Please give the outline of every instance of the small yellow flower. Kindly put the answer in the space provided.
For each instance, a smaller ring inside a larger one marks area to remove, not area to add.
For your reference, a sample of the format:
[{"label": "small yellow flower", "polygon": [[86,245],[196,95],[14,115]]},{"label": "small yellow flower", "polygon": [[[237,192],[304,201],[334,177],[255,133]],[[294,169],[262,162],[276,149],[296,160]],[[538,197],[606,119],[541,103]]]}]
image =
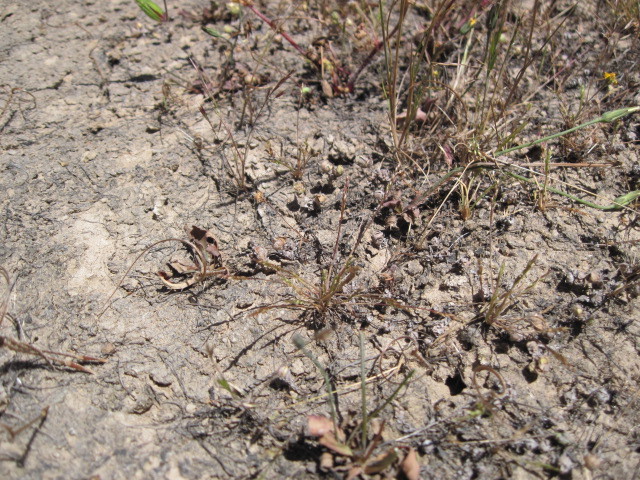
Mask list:
[{"label": "small yellow flower", "polygon": [[322,66],[324,70],[324,72],[331,74],[332,73],[334,69],[334,65],[329,59],[325,58],[323,58],[322,61]]},{"label": "small yellow flower", "polygon": [[612,72],[604,72],[603,79],[610,85],[616,85],[618,84],[617,77],[616,73]]},{"label": "small yellow flower", "polygon": [[474,28],[478,21],[476,17],[472,17],[460,28],[460,32],[465,35],[470,32]]}]

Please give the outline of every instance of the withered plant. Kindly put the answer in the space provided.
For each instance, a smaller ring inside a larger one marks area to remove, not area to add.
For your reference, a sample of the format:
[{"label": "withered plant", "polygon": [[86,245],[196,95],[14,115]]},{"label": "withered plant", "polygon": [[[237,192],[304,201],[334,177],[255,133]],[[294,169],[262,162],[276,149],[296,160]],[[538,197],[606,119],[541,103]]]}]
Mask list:
[{"label": "withered plant", "polygon": [[[343,256],[338,253],[342,236],[342,227],[344,223],[349,182],[347,180],[343,190],[337,231],[331,258],[327,264],[321,266],[318,276],[312,280],[297,272],[264,259],[256,260],[266,270],[275,272],[278,282],[290,288],[289,298],[276,303],[256,308],[253,312],[253,316],[272,309],[281,309],[301,311],[305,320],[310,320],[313,327],[322,327],[329,323],[335,326],[339,320],[351,322],[358,317],[358,308],[364,306],[388,306],[401,309],[408,308],[393,298],[356,287],[352,284],[360,272],[360,268],[356,263],[354,253],[362,240],[365,231],[370,225],[370,221],[364,222],[361,226],[353,247],[348,255]],[[372,217],[378,213],[377,208]]]},{"label": "withered plant", "polygon": [[[307,420],[308,436],[317,438],[318,443],[327,449],[319,460],[321,469],[327,472],[346,472],[346,478],[350,479],[365,475],[371,475],[387,472],[398,464],[405,474],[420,471],[415,457],[409,448],[401,461],[398,446],[392,442],[385,442],[383,436],[385,421],[378,420],[382,413],[408,384],[414,374],[413,370],[407,373],[404,378],[388,396],[375,408],[370,408],[367,396],[367,381],[365,361],[365,342],[364,335],[361,331],[359,336],[360,348],[360,399],[361,417],[354,423],[341,425],[338,420],[337,402],[334,396],[337,392],[332,385],[329,374],[324,366],[307,348],[305,341],[298,336],[294,336],[294,344],[304,355],[312,361],[324,378],[327,391],[326,397],[332,417],[328,418],[323,415],[308,415]],[[411,478],[419,478],[413,476],[407,475]]]}]

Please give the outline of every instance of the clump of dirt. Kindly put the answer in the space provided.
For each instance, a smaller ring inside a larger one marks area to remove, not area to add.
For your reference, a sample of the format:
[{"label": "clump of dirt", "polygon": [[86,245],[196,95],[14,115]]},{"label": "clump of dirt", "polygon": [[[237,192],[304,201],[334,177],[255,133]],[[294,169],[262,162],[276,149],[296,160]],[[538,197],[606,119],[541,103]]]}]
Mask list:
[{"label": "clump of dirt", "polygon": [[[155,23],[133,2],[66,2],[8,3],[0,19],[5,36],[0,46],[0,205],[3,216],[0,264],[7,272],[0,354],[0,469],[9,478],[302,478],[363,476],[421,478],[632,478],[638,469],[638,284],[639,97],[637,5],[632,2],[399,2],[381,5],[361,2],[169,2],[168,19]],[[55,360],[54,353],[74,354],[107,362],[88,366],[93,374]]]}]

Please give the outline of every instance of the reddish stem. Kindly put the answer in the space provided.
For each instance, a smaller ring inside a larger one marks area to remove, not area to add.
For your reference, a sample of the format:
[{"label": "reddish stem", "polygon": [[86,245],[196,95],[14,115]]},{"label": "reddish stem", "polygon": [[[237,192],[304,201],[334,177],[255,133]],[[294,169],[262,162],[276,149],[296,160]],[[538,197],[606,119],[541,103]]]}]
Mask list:
[{"label": "reddish stem", "polygon": [[[293,40],[291,36],[273,21],[256,8],[251,0],[241,0],[241,4],[249,9],[271,28],[282,36],[286,40],[302,55],[314,64],[320,71],[322,66],[318,60],[312,56]],[[348,91],[351,93],[354,91],[356,82],[366,67],[370,65],[375,56],[377,55],[384,45],[384,41],[377,40],[371,51],[354,74],[349,77],[347,84]],[[397,24],[388,36],[393,36],[401,24]]]},{"label": "reddish stem", "polygon": [[318,61],[310,56],[302,47],[295,42],[291,36],[273,21],[262,13],[251,3],[247,1],[241,3],[248,8],[271,28],[280,35],[286,40],[302,55],[313,63],[316,67],[320,68]]},{"label": "reddish stem", "polygon": [[372,61],[374,57],[378,54],[384,44],[381,40],[377,40],[372,50],[362,63],[358,69],[350,78],[347,85],[350,92],[353,92],[355,88],[355,85],[360,75],[364,70]]}]

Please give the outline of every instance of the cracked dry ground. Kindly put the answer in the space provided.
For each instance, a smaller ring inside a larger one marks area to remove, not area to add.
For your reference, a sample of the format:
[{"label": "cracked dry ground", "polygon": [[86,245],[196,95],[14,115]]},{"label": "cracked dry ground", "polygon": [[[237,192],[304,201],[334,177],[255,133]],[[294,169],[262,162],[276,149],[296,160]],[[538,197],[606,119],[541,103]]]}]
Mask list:
[{"label": "cracked dry ground", "polygon": [[[130,1],[4,2],[0,14],[0,263],[14,281],[0,335],[44,350],[79,353],[107,359],[86,374],[7,347],[0,352],[0,478],[342,478],[351,461],[308,435],[308,415],[330,415],[323,375],[309,357],[323,365],[338,393],[333,395],[343,429],[351,431],[362,422],[360,374],[364,364],[370,412],[391,400],[369,426],[369,442],[385,422],[377,455],[396,447],[401,460],[410,448],[416,450],[423,478],[633,478],[640,460],[638,386],[638,210],[598,211],[550,194],[546,210],[539,209],[531,187],[494,171],[477,180],[481,192],[493,186],[464,221],[450,184],[413,203],[447,171],[441,157],[400,167],[393,154],[386,103],[380,91],[384,57],[376,56],[351,95],[326,98],[308,65],[277,35],[251,15],[217,19],[216,28],[254,26],[236,45],[236,76],[254,75],[262,84],[257,90],[228,87],[215,106],[198,91],[186,91],[200,80],[191,60],[216,79],[228,52],[182,15],[156,26]],[[558,106],[578,103],[577,84],[603,75],[600,70],[622,72],[619,97],[595,89],[593,114],[638,104],[638,34],[617,33],[616,42],[600,33],[607,13],[590,1],[568,11],[562,2],[544,2],[568,17],[555,48],[576,54],[575,76],[559,91],[540,86],[530,103],[541,119],[522,141],[562,129]],[[601,168],[553,170],[553,178],[611,199],[638,188],[638,115],[630,115],[614,124],[595,125],[565,144],[553,143],[554,160],[573,163],[572,148]],[[225,269],[186,290],[165,289],[157,272],[188,255],[179,241],[157,244],[127,271],[137,255],[154,242],[171,238],[188,240],[184,225],[212,229]],[[307,44],[324,31],[316,1],[300,12],[284,1],[259,4],[275,18],[287,18],[292,31]],[[487,322],[480,309],[512,286],[529,264],[530,270],[508,300],[509,309]],[[345,280],[325,304],[317,303],[323,277]],[[238,191],[237,155],[246,159],[246,192]],[[399,461],[371,477],[401,475]],[[202,105],[214,126],[223,118],[229,129],[213,130],[199,110]],[[541,152],[533,150],[508,157],[522,164]],[[411,29],[425,20],[418,8],[411,10]],[[300,105],[300,85],[312,87],[308,101]],[[292,342],[296,335],[308,341],[306,355]],[[286,77],[284,84],[263,104],[270,88]],[[203,4],[189,1],[184,10],[201,11]],[[412,369],[412,378],[394,396],[394,391]],[[522,84],[541,85],[532,73]]]}]

